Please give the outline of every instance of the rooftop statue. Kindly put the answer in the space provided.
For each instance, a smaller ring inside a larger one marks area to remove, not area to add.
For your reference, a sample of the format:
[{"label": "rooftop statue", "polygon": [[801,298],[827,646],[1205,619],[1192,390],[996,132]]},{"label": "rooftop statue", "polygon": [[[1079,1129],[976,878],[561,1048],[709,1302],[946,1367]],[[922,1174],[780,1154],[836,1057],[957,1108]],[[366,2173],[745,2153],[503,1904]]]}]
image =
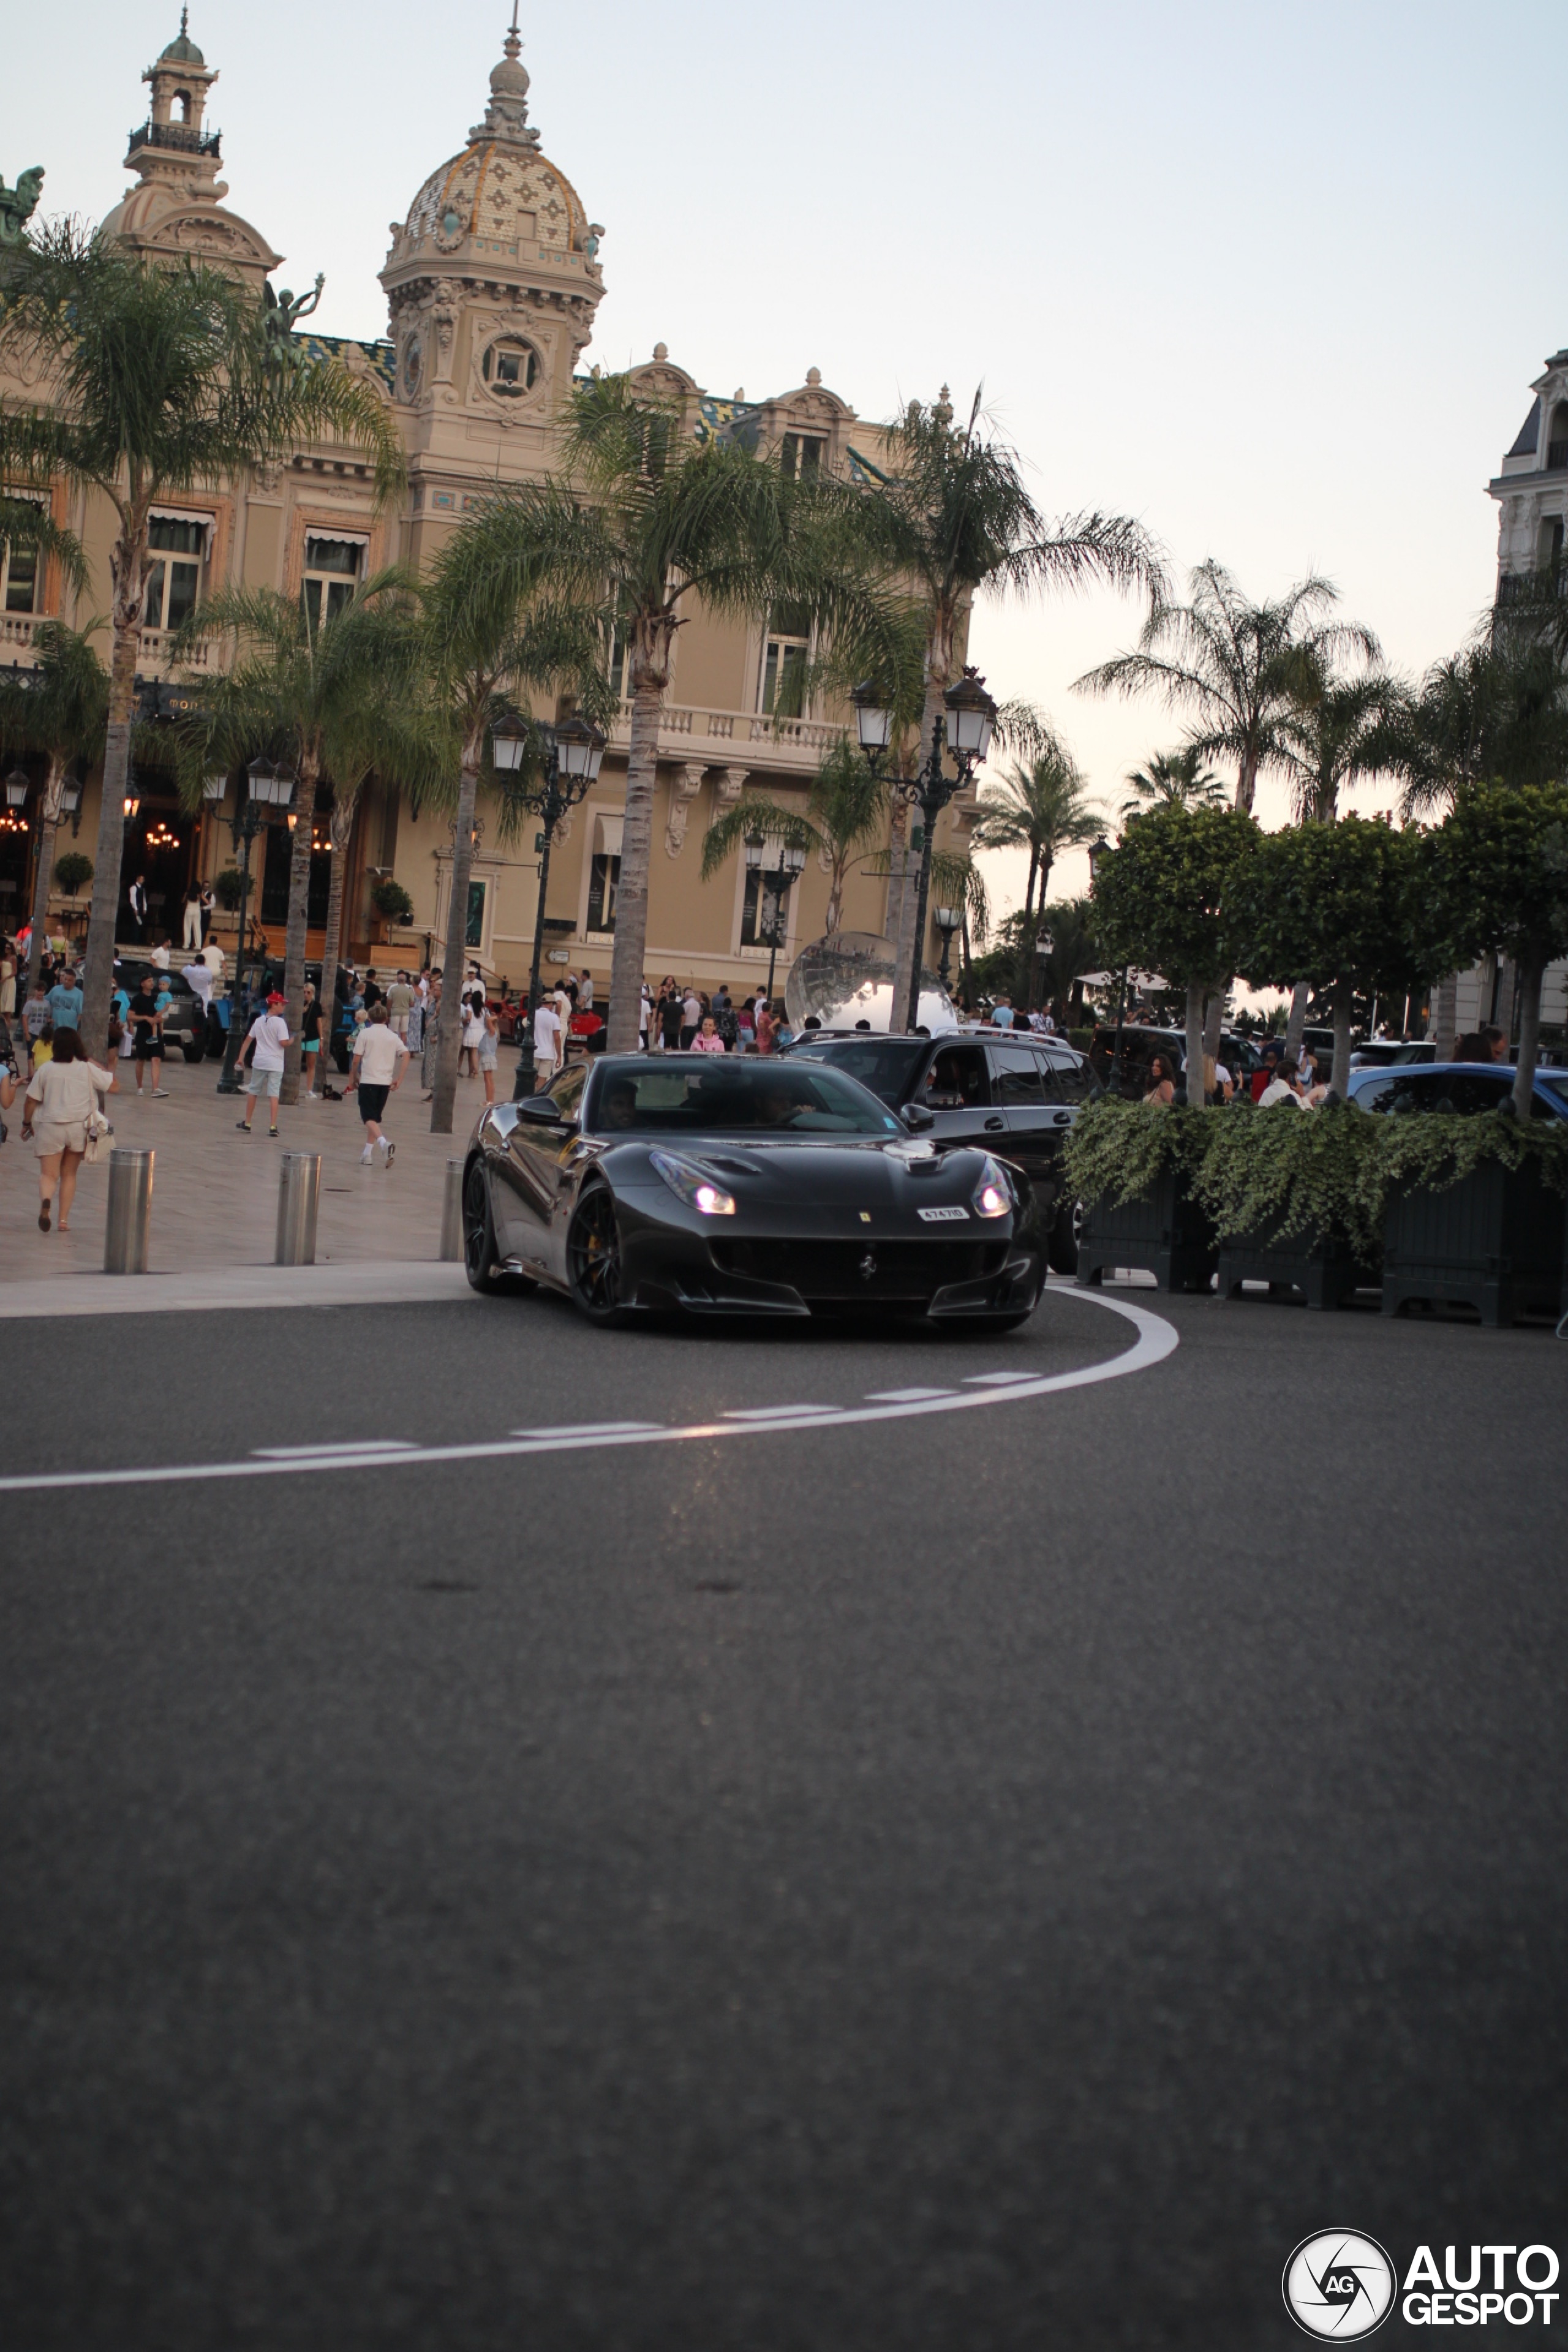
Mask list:
[{"label": "rooftop statue", "polygon": [[264,320],[268,340],[268,365],[284,368],[298,363],[300,354],[292,348],[291,338],[299,321],[318,307],[324,283],[324,273],[318,273],[310,294],[296,298],[289,288],[278,292],[268,283],[264,289],[265,308]]},{"label": "rooftop statue", "polygon": [[40,197],[45,173],[44,167],[33,167],[20,173],[15,189],[8,189],[0,176],[0,246],[14,246],[23,241],[24,225],[37,208]]}]

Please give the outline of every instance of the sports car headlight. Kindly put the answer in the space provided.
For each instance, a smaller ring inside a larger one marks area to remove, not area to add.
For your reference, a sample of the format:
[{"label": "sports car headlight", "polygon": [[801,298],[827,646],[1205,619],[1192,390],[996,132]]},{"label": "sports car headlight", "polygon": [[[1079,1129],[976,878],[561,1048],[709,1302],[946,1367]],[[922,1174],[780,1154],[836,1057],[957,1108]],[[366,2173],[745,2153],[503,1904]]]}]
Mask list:
[{"label": "sports car headlight", "polygon": [[994,1160],[987,1159],[983,1170],[981,1181],[973,1198],[973,1205],[977,1215],[983,1218],[995,1218],[1008,1214],[1014,1207],[1013,1192],[1005,1172]]},{"label": "sports car headlight", "polygon": [[662,1180],[687,1205],[708,1216],[734,1216],[737,1206],[732,1196],[715,1183],[710,1174],[699,1164],[658,1150],[650,1152],[650,1163]]}]

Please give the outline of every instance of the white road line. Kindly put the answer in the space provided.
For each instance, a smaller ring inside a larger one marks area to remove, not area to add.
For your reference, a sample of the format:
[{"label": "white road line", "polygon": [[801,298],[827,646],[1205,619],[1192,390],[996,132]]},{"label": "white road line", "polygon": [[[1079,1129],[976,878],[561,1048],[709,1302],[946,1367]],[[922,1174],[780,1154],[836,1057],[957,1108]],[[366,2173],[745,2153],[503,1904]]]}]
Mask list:
[{"label": "white road line", "polygon": [[814,1415],[835,1412],[838,1408],[804,1402],[774,1405],[752,1409],[732,1409],[724,1411],[723,1419],[741,1422],[763,1422],[802,1415]]},{"label": "white road line", "polygon": [[412,1447],[416,1442],[398,1439],[350,1439],[326,1444],[252,1449],[257,1458],[307,1461],[315,1456],[336,1458],[344,1454],[395,1454]]},{"label": "white road line", "polygon": [[914,1387],[904,1389],[868,1393],[867,1402],[907,1403],[952,1396],[956,1392],[951,1389],[930,1387]]},{"label": "white road line", "polygon": [[658,1430],[665,1425],[645,1421],[616,1421],[522,1428],[510,1432],[511,1436],[535,1439],[606,1437]]},{"label": "white road line", "polygon": [[965,1376],[965,1385],[979,1386],[1006,1386],[1029,1379],[1033,1376],[1018,1371],[999,1371],[978,1375]]},{"label": "white road line", "polygon": [[987,1408],[1112,1380],[1152,1368],[1176,1349],[1179,1334],[1162,1316],[1087,1288],[1070,1296],[1131,1323],[1137,1334],[1133,1346],[1102,1362],[1048,1376],[1022,1375],[1001,1383],[995,1376],[977,1376],[971,1391],[906,1402],[798,1411],[759,1418],[729,1418],[685,1426],[651,1426],[611,1435],[547,1435],[415,1448],[374,1455],[350,1451],[326,1454],[97,1471],[86,1470],[0,1477],[0,1494],[253,1478],[359,1467],[392,1471],[412,1465],[442,1465],[605,1448],[718,1440],[804,1427],[847,1427]]}]

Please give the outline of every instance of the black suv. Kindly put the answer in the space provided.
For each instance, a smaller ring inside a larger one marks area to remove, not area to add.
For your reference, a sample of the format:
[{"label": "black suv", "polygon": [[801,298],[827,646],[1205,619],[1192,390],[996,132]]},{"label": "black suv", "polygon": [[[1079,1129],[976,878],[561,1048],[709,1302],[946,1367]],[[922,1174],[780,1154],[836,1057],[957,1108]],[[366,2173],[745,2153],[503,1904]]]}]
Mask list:
[{"label": "black suv", "polygon": [[1078,1219],[1071,1206],[1062,1209],[1062,1147],[1082,1105],[1100,1090],[1084,1058],[1067,1045],[1023,1032],[1015,1037],[860,1034],[826,1034],[807,1032],[795,1037],[791,1057],[831,1061],[898,1111],[917,1108],[929,1115],[931,1139],[939,1150],[972,1146],[993,1150],[1020,1169],[1030,1181],[1047,1236],[1047,1255],[1053,1271],[1076,1272]]}]

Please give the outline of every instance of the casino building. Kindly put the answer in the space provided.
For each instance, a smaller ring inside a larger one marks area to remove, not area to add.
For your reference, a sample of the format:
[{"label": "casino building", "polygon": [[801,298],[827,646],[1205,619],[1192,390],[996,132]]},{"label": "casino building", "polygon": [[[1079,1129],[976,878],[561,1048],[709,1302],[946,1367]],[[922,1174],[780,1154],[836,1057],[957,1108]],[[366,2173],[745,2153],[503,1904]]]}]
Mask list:
[{"label": "casino building", "polygon": [[[600,225],[529,121],[530,79],[513,30],[490,74],[488,104],[462,144],[426,174],[394,230],[380,279],[387,299],[387,333],[358,341],[302,335],[312,349],[331,348],[388,404],[407,452],[408,489],[396,509],[377,513],[363,457],[331,441],[293,449],[280,463],[157,509],[152,532],[158,558],[138,667],[146,713],[178,707],[172,634],[202,596],[219,584],[268,585],[331,607],[375,568],[398,560],[420,568],[491,487],[549,472],[573,380],[585,370],[604,283]],[[699,879],[703,831],[748,785],[799,804],[844,716],[798,706],[806,641],[791,614],[758,614],[744,625],[701,614],[681,633],[660,743],[646,968],[735,989],[766,974],[768,913],[741,856],[706,886]],[[145,74],[149,111],[124,160],[136,183],[104,225],[137,253],[219,264],[258,289],[282,262],[261,230],[230,205],[209,100],[218,77],[183,25]],[[441,957],[450,887],[450,824],[372,780],[363,793],[348,858],[344,912],[350,952],[385,965]],[[679,408],[691,433],[752,430],[791,472],[825,468],[855,479],[876,465],[881,440],[811,367],[801,383],[759,400],[712,395],[658,345],[633,379]],[[613,939],[629,722],[626,703],[591,796],[555,837],[546,912],[546,955],[606,979]],[[210,878],[235,862],[233,798],[195,820],[178,805],[163,770],[141,768],[122,869],[125,882],[143,871],[163,928],[178,936],[178,904],[193,875]],[[533,836],[503,845],[482,800],[468,928],[472,954],[498,979],[525,975],[534,929],[538,861]],[[80,600],[20,554],[0,568],[0,662],[29,662],[39,620],[104,613],[108,605],[109,509],[60,490],[55,513],[82,536],[94,578]],[[778,987],[797,947],[822,932],[829,879],[814,861],[787,895]],[[26,903],[34,797],[22,822],[0,835],[0,927],[16,929]],[[261,927],[279,943],[287,903],[288,841],[280,829],[267,840],[260,902]],[[848,881],[842,928],[880,932],[889,884],[855,871]],[[372,887],[392,877],[414,900],[413,921],[389,929],[372,910]],[[324,795],[311,888],[312,950],[319,950],[329,880]],[[942,819],[942,845],[966,841],[973,797],[965,793]],[[88,851],[97,824],[97,776],[88,777],[75,819]],[[68,925],[75,908],[56,894],[52,912]]]}]

